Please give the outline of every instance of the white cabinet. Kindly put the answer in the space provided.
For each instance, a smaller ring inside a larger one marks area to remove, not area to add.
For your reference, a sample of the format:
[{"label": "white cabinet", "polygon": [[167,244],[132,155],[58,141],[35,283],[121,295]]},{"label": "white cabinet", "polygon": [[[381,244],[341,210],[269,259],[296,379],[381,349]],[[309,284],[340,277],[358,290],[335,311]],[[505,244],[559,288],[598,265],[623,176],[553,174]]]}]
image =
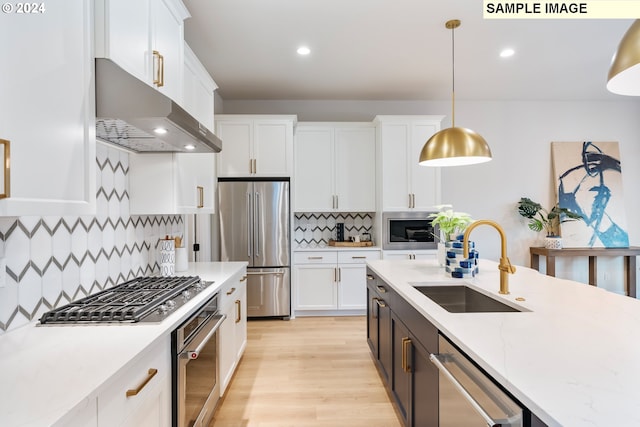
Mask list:
[{"label": "white cabinet", "polygon": [[377,116],[374,121],[377,125],[378,133],[378,161],[380,173],[378,177],[380,205],[380,211],[432,210],[435,205],[440,204],[440,168],[420,166],[418,162],[420,153],[425,142],[435,133],[440,130],[442,116]]},{"label": "white cabinet", "polygon": [[220,299],[219,303],[221,313],[226,314],[226,318],[220,327],[220,336],[218,344],[220,383],[220,392],[222,397],[243,354],[246,347],[247,339],[246,283],[247,281],[246,270],[242,270],[241,275],[229,280],[219,291]]},{"label": "white cabinet", "polygon": [[181,0],[138,0],[134,2],[127,0],[96,0],[95,37],[96,57],[111,59],[122,68],[139,79],[155,87],[181,105],[182,98],[182,81],[184,33],[183,20],[190,16],[188,11]]},{"label": "white cabinet", "polygon": [[36,15],[0,14],[0,61],[2,65],[2,77],[0,81],[0,139],[10,140],[10,197],[0,200],[0,216],[94,214],[95,210],[95,92],[93,84],[92,0],[57,2],[54,7],[47,7],[45,12]]},{"label": "white cabinet", "polygon": [[93,396],[85,399],[64,417],[55,423],[52,427],[97,427],[98,420],[97,417],[97,400],[95,396]]},{"label": "white cabinet", "polygon": [[375,212],[375,184],[376,180],[375,157],[376,129],[371,123],[301,123],[297,126],[295,138],[295,186],[294,209],[298,212],[337,211],[354,212]]},{"label": "white cabinet", "polygon": [[183,108],[211,131],[214,132],[214,92],[217,88],[217,86],[204,67],[187,44],[185,42],[184,50],[183,87],[182,92]]},{"label": "white cabinet", "polygon": [[334,315],[334,310],[352,313],[366,309],[366,261],[380,258],[380,251],[349,251],[302,251],[294,253],[294,283],[296,299],[295,308],[299,316],[304,311],[327,311]]},{"label": "white cabinet", "polygon": [[194,213],[215,213],[215,154],[209,153],[204,154],[196,153],[148,153],[144,154],[129,154],[129,180],[130,214],[135,215],[152,215]]},{"label": "white cabinet", "polygon": [[399,260],[435,260],[437,257],[437,250],[416,250],[412,251],[406,250],[387,250],[382,253],[382,259]]},{"label": "white cabinet", "polygon": [[217,115],[216,120],[216,134],[223,142],[223,148],[218,157],[218,177],[291,177],[293,168],[293,129],[296,122],[296,116],[227,115]]},{"label": "white cabinet", "polygon": [[171,376],[170,339],[168,335],[160,339],[136,359],[119,374],[113,378],[99,391],[97,399],[97,407],[98,427],[110,427],[115,426],[130,427],[169,427],[171,419]]}]

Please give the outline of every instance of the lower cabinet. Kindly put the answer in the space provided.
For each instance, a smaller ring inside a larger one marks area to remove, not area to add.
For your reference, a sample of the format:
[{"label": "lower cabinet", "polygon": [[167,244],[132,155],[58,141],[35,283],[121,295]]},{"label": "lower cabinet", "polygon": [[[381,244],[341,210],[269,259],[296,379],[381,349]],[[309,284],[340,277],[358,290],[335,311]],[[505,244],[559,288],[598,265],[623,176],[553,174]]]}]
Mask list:
[{"label": "lower cabinet", "polygon": [[136,427],[169,427],[171,418],[171,386],[170,335],[162,338],[144,353],[140,358],[118,375],[114,377],[104,389],[97,395],[97,427],[127,426]]},{"label": "lower cabinet", "polygon": [[295,310],[300,311],[310,310],[319,311],[323,310],[332,311],[338,310],[345,311],[354,310],[363,313],[367,306],[366,260],[380,259],[379,251],[301,251],[294,254],[294,284],[296,291]]},{"label": "lower cabinet", "polygon": [[246,309],[247,305],[246,290],[246,284],[247,278],[246,273],[244,270],[241,276],[229,281],[219,292],[220,297],[219,301],[221,313],[227,316],[220,328],[220,332],[218,345],[219,363],[220,385],[220,392],[222,396],[226,390],[236,369],[242,355],[246,347],[247,337],[247,316]]},{"label": "lower cabinet", "polygon": [[437,427],[439,423],[438,408],[438,370],[429,360],[430,353],[437,353],[438,333],[437,329],[407,303],[393,292],[387,284],[376,276],[372,271],[368,269],[367,274],[369,303],[368,314],[368,341],[378,368],[395,401],[398,412],[405,426],[426,427]]}]

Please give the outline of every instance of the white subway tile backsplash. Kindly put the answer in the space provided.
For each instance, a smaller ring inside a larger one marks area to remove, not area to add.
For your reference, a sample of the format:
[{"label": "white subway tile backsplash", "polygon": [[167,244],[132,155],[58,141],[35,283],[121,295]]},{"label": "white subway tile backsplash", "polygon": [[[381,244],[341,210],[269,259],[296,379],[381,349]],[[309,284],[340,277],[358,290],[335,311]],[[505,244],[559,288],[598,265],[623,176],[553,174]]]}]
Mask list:
[{"label": "white subway tile backsplash", "polygon": [[96,198],[97,212],[95,216],[35,217],[0,217],[0,255],[6,258],[7,285],[0,289],[0,333],[23,325],[35,319],[48,310],[139,276],[150,275],[158,272],[155,248],[159,238],[168,235],[184,234],[183,217],[178,215],[158,216],[129,216],[128,178],[129,162],[128,153],[99,143],[96,150],[97,174],[96,179],[97,189]]}]

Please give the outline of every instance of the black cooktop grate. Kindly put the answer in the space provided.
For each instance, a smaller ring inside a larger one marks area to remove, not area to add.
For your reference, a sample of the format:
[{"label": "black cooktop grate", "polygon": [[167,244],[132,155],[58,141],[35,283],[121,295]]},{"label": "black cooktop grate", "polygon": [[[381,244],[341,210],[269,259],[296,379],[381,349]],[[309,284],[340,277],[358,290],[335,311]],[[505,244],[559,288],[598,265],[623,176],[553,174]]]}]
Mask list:
[{"label": "black cooktop grate", "polygon": [[172,299],[186,289],[200,281],[199,276],[188,276],[184,277],[145,277],[137,278],[76,301],[45,313],[40,320],[40,324],[94,323],[123,322],[137,322],[141,320],[168,299]]}]

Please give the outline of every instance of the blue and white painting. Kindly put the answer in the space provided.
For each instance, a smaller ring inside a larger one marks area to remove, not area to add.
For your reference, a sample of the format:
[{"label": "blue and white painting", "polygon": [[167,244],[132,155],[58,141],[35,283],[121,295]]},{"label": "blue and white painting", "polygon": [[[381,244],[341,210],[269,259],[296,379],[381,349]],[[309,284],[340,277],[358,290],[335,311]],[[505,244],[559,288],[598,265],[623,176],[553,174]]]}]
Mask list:
[{"label": "blue and white painting", "polygon": [[629,247],[629,242],[624,205],[624,196],[622,182],[622,173],[618,143],[614,142],[552,142],[552,154],[555,176],[557,180],[557,194],[560,207],[582,215],[583,220],[561,223],[561,232],[564,247]]}]

